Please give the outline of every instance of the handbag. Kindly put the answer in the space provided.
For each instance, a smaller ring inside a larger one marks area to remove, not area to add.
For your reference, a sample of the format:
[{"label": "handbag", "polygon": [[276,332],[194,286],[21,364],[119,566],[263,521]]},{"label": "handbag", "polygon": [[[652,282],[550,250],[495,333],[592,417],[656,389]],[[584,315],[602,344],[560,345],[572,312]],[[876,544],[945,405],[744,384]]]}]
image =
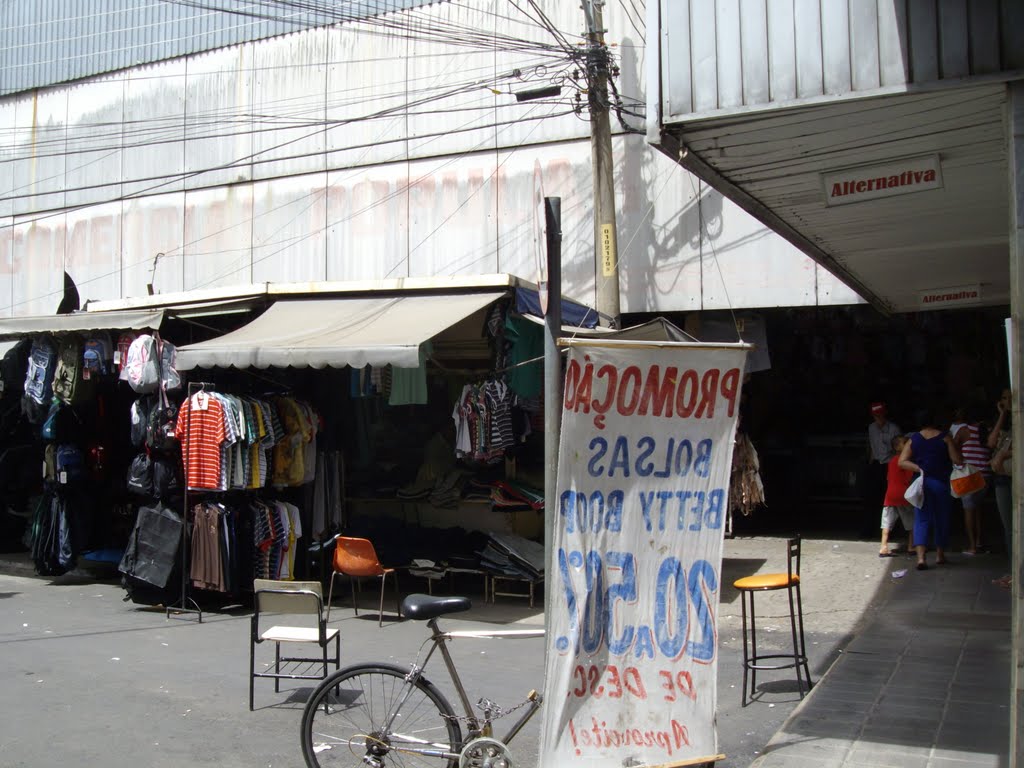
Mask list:
[{"label": "handbag", "polygon": [[985,487],[985,478],[978,468],[968,464],[954,466],[950,478],[951,495],[956,498],[961,498],[981,490]]},{"label": "handbag", "polygon": [[919,509],[922,507],[924,498],[924,475],[922,473],[909,485],[904,495],[907,502],[912,506]]}]

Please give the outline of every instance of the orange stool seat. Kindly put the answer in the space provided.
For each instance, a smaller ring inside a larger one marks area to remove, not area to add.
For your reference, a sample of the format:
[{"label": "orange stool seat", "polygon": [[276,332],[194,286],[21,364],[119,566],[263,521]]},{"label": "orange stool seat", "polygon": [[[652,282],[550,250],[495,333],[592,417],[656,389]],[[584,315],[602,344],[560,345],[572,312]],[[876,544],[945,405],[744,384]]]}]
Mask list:
[{"label": "orange stool seat", "polygon": [[787,588],[791,584],[798,584],[800,579],[798,575],[791,576],[785,573],[773,573],[769,574],[759,574],[738,579],[734,583],[734,587],[739,590],[770,590]]}]

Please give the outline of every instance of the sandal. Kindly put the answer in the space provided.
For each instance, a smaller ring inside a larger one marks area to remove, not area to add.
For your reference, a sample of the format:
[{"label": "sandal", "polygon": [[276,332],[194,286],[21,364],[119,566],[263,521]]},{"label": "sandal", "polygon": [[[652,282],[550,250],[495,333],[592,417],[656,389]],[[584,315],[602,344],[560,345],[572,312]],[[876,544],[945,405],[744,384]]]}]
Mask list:
[{"label": "sandal", "polygon": [[920,571],[926,570],[928,569],[928,565],[924,562],[920,562],[916,564],[916,569]]},{"label": "sandal", "polygon": [[886,552],[884,553],[880,552],[878,556],[880,558],[888,558],[897,557],[896,553],[892,552]]}]

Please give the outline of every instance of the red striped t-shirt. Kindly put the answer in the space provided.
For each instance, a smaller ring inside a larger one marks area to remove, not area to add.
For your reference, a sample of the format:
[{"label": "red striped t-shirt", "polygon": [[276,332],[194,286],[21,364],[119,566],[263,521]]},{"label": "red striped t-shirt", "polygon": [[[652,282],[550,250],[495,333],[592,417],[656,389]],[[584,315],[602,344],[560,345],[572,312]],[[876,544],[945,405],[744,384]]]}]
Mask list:
[{"label": "red striped t-shirt", "polygon": [[174,433],[181,443],[188,489],[221,490],[221,443],[226,439],[223,406],[218,400],[204,393],[199,393],[182,403]]}]

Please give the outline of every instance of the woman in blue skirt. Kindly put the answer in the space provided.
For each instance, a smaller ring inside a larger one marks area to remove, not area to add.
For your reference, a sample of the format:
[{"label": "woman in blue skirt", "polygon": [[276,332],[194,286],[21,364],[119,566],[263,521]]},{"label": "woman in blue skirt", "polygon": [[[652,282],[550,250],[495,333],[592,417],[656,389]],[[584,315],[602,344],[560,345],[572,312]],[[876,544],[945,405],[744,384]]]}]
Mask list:
[{"label": "woman in blue skirt", "polygon": [[926,553],[929,535],[934,536],[936,551],[936,565],[946,563],[945,552],[948,547],[953,501],[950,491],[950,477],[953,465],[963,463],[959,449],[948,432],[937,427],[937,420],[933,414],[927,414],[922,429],[912,434],[904,446],[899,459],[899,468],[922,473],[924,480],[924,499],[921,507],[915,510],[914,531],[914,542],[917,554],[917,570],[927,570]]}]

